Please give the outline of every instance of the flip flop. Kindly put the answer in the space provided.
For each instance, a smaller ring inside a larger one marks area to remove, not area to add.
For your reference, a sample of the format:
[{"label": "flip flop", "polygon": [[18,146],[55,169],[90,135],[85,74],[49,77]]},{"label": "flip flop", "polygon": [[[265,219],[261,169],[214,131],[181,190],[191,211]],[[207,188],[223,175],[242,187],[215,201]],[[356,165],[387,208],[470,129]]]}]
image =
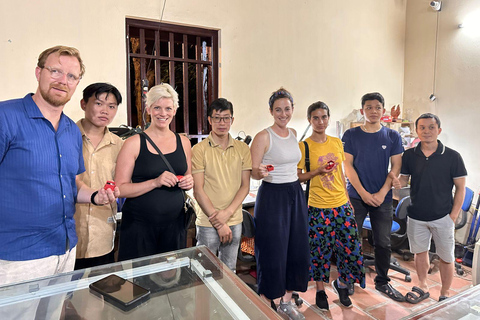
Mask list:
[{"label": "flip flop", "polygon": [[430,296],[429,292],[425,292],[420,288],[416,286],[415,285],[412,289],[412,291],[407,293],[405,296],[405,300],[410,303],[415,304],[416,304],[422,301]]},{"label": "flip flop", "polygon": [[445,300],[449,297],[445,296],[440,296],[438,301],[440,302]]},{"label": "flip flop", "polygon": [[397,290],[394,288],[388,283],[387,284],[379,285],[375,285],[375,288],[376,290],[381,292],[386,295],[390,298],[398,302],[403,302],[405,301],[405,297]]}]

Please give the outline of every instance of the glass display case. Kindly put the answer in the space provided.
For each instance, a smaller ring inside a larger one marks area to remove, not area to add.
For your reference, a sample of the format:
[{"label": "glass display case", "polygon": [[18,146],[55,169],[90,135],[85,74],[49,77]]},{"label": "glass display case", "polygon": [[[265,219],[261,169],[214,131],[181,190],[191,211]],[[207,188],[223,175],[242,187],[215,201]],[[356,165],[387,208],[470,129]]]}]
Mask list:
[{"label": "glass display case", "polygon": [[[261,301],[260,297],[222,263],[205,246],[200,246],[158,255],[135,259],[34,280],[0,287],[0,319],[223,319],[281,319],[268,305]],[[112,273],[151,291],[147,300],[126,312],[89,288],[90,284],[106,277]]]},{"label": "glass display case", "polygon": [[461,320],[480,319],[480,286],[476,286],[472,287],[467,290],[449,298],[441,302],[403,318],[401,320],[413,319],[449,320],[456,319]]}]

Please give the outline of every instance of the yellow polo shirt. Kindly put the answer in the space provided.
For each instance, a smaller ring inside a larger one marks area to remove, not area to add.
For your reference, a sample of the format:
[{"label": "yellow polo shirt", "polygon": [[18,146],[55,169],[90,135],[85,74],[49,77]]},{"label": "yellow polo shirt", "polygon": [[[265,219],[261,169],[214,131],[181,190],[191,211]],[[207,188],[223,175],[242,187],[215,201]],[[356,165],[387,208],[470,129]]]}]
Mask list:
[{"label": "yellow polo shirt", "polygon": [[[227,147],[224,151],[219,145],[215,143],[211,133],[208,137],[194,146],[192,150],[192,174],[204,172],[204,190],[214,206],[217,210],[225,209],[231,204],[241,185],[242,172],[246,170],[252,170],[252,165],[250,151],[249,147],[244,142],[233,139],[229,134],[229,142]],[[228,226],[237,225],[243,221],[242,208],[241,204],[227,222]],[[205,215],[201,209],[197,213],[196,226],[212,227],[206,215]]]},{"label": "yellow polo shirt", "polygon": [[[76,211],[74,217],[76,224],[76,230],[78,238],[76,258],[90,258],[102,256],[109,253],[113,250],[116,224],[114,217],[117,211],[116,201],[110,205],[98,206],[91,204],[76,204]],[[95,149],[86,134],[80,120],[76,123],[79,128],[82,135],[83,145],[83,155],[86,170],[82,177],[82,181],[90,188],[97,190],[104,186],[107,180],[114,180],[114,176],[117,156],[123,144],[123,140],[105,128],[105,133],[103,138],[99,145]]]}]

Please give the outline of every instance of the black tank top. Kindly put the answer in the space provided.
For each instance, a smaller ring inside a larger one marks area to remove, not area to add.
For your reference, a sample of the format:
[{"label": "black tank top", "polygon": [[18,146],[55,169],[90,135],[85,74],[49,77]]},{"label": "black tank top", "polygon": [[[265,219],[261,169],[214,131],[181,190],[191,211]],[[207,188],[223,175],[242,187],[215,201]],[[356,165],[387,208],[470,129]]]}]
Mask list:
[{"label": "black tank top", "polygon": [[[151,224],[159,224],[172,222],[178,218],[180,214],[184,214],[183,209],[184,198],[181,190],[178,186],[172,187],[163,186],[155,189],[140,196],[127,199],[122,209],[123,214],[122,223],[134,220],[135,221]],[[135,163],[134,169],[132,175],[132,183],[138,183],[156,178],[168,169],[161,156],[150,152],[147,147],[146,138],[140,134],[140,151]],[[187,163],[180,136],[176,132],[176,151],[164,155],[174,170],[174,175],[184,175],[187,170]]]}]

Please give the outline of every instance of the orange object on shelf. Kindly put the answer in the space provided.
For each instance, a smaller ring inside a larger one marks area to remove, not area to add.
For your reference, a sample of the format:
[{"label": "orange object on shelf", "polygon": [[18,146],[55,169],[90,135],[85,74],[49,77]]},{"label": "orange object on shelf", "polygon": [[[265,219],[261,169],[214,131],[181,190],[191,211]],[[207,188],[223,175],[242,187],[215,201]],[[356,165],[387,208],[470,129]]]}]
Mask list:
[{"label": "orange object on shelf", "polygon": [[392,122],[392,117],[389,115],[385,115],[381,117],[381,121],[384,122]]},{"label": "orange object on shelf", "polygon": [[391,109],[391,113],[394,123],[398,119],[401,112],[400,110],[400,106],[399,105],[395,106],[395,104]]}]

